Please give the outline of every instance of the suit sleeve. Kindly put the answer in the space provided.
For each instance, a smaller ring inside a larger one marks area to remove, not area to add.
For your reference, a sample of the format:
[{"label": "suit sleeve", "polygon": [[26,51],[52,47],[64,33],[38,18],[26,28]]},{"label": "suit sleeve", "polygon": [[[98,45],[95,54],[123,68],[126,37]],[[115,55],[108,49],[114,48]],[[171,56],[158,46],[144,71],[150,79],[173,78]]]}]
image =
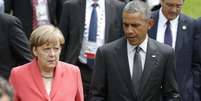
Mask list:
[{"label": "suit sleeve", "polygon": [[[76,72],[77,76],[77,86],[78,90],[76,96],[75,101],[84,101],[84,97],[83,90],[82,82],[79,68]],[[78,67],[77,66],[77,68],[78,68]]]},{"label": "suit sleeve", "polygon": [[68,33],[69,29],[69,24],[68,26],[69,22],[69,15],[67,14],[70,14],[69,9],[70,11],[70,7],[69,7],[67,2],[65,2],[65,5],[64,3],[63,8],[60,19],[59,27],[61,31],[62,32],[65,39],[65,43],[62,49],[60,57],[63,62],[65,57],[65,56],[69,42],[68,43],[69,39],[69,31]]},{"label": "suit sleeve", "polygon": [[90,90],[90,100],[88,101],[105,101],[106,99],[105,100],[106,96],[106,91],[107,93],[106,88],[107,88],[106,81],[107,76],[106,71],[107,73],[106,69],[106,65],[103,58],[104,58],[103,54],[100,48],[97,51],[96,56],[95,65],[93,73],[91,85]]},{"label": "suit sleeve", "polygon": [[29,42],[25,34],[22,30],[22,26],[20,21],[17,18],[13,17],[14,18],[10,17],[12,18],[8,21],[9,23],[8,30],[9,28],[9,42],[10,48],[12,52],[14,57],[12,58],[15,58],[17,62],[17,66],[18,65],[24,64],[30,61],[32,57],[31,52],[29,45]]},{"label": "suit sleeve", "polygon": [[201,17],[200,20],[195,21],[194,24],[195,25],[194,36],[193,52],[193,63],[192,67],[193,75],[193,85],[194,91],[193,89],[194,93],[193,91],[194,95],[193,93],[194,97],[194,101],[201,101],[201,43],[200,45],[201,41],[201,29],[200,31],[201,23]]},{"label": "suit sleeve", "polygon": [[164,101],[180,101],[180,97],[178,87],[176,80],[176,75],[175,71],[176,67],[175,58],[175,54],[173,49],[171,49],[171,53],[170,51],[167,57],[166,63],[163,65],[165,66],[164,71],[164,75],[162,87],[163,97]]}]

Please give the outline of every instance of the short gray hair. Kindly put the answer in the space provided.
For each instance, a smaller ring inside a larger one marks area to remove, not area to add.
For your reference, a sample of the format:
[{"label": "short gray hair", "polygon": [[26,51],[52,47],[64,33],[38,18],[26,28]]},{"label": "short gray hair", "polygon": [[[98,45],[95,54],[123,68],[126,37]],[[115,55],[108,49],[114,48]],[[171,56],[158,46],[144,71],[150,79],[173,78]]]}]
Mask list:
[{"label": "short gray hair", "polygon": [[138,0],[134,0],[129,2],[128,2],[125,7],[124,6],[123,12],[135,13],[138,12],[144,14],[145,18],[150,18],[151,14],[151,11],[148,4],[142,1]]}]

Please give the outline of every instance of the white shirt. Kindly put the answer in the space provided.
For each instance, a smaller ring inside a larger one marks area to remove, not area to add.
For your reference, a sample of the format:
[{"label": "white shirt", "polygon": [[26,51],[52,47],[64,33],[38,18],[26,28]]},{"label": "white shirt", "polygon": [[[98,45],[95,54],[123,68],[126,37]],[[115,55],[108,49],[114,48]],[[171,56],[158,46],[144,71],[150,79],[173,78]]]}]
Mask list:
[{"label": "white shirt", "polygon": [[89,29],[90,22],[92,10],[93,10],[92,4],[95,3],[99,4],[98,5],[96,8],[98,20],[97,25],[98,23],[97,28],[97,35],[95,45],[96,43],[95,51],[96,51],[98,47],[103,45],[105,40],[105,0],[98,0],[95,2],[92,0],[86,0],[85,18],[85,24],[84,29],[85,27],[82,47],[79,58],[80,62],[85,63],[87,63],[87,60],[84,55],[85,51],[85,47],[88,47],[89,44],[83,44],[87,42],[84,41],[88,41]]},{"label": "white shirt", "polygon": [[[103,44],[102,45],[104,44],[105,30],[105,0],[98,0],[97,2],[98,6],[96,8],[98,20],[97,25],[98,23],[97,28],[97,41],[95,41],[99,44]],[[95,2],[92,0],[86,0],[86,7],[85,11],[86,9],[85,20],[85,27],[84,36],[88,41],[89,27],[90,23],[91,15],[93,9],[92,4]]]},{"label": "white shirt", "polygon": [[0,13],[4,13],[4,8],[5,10],[4,6],[5,8],[4,4],[4,0],[0,0]]},{"label": "white shirt", "polygon": [[147,0],[147,2],[150,8],[154,8],[153,7],[160,4],[160,0]]},{"label": "white shirt", "polygon": [[[133,62],[135,51],[135,47],[137,47],[130,44],[129,43],[127,40],[127,54],[128,52],[127,56],[128,54],[129,67],[131,76],[132,78],[133,72]],[[142,66],[142,72],[144,69],[145,62],[147,50],[148,37],[147,35],[145,39],[139,46],[141,49],[139,53],[140,53]]]},{"label": "white shirt", "polygon": [[[160,9],[159,14],[158,27],[157,31],[156,40],[162,43],[164,43],[165,34],[166,26],[167,18],[163,15],[162,10],[163,9]],[[172,33],[172,40],[173,44],[172,42],[172,47],[175,48],[177,35],[178,21],[179,17],[178,15],[175,19],[170,21],[170,26]]]},{"label": "white shirt", "polygon": [[35,7],[36,18],[38,26],[40,25],[49,24],[50,22],[49,18],[48,5],[48,1],[46,0],[37,0],[37,4],[33,7]]}]

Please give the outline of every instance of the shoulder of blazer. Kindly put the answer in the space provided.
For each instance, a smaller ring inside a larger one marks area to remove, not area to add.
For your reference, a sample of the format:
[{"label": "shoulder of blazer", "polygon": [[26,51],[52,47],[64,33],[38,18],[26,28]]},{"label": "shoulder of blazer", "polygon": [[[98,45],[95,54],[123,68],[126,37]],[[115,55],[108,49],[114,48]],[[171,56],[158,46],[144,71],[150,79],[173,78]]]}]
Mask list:
[{"label": "shoulder of blazer", "polygon": [[60,68],[65,72],[72,72],[70,71],[75,72],[80,72],[79,68],[76,66],[72,64],[67,63],[60,61],[57,63],[59,64],[59,68]]},{"label": "shoulder of blazer", "polygon": [[155,49],[155,50],[163,53],[164,52],[171,52],[175,50],[173,48],[169,46],[159,42],[150,38],[149,39],[149,45]]},{"label": "shoulder of blazer", "polygon": [[193,24],[194,20],[192,17],[186,15],[181,13],[179,17],[179,21],[183,21],[184,23],[189,22],[187,23]]},{"label": "shoulder of blazer", "polygon": [[20,20],[14,16],[10,15],[3,13],[5,14],[0,14],[0,20],[2,24],[2,22],[6,24],[12,23],[18,21],[16,22],[20,22]]}]

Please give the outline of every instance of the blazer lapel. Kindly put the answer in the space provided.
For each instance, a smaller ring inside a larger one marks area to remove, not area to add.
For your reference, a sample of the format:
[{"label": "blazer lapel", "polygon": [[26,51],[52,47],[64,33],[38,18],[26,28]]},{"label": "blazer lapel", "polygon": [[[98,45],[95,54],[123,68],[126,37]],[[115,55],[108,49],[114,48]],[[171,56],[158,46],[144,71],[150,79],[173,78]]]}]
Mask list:
[{"label": "blazer lapel", "polygon": [[63,72],[62,71],[62,65],[59,61],[58,64],[55,70],[54,80],[53,81],[50,95],[51,99],[53,99],[53,98],[60,87],[60,86],[62,83]]},{"label": "blazer lapel", "polygon": [[30,71],[33,78],[33,80],[37,87],[40,92],[40,95],[46,97],[48,100],[48,96],[46,92],[44,84],[42,78],[38,64],[36,59],[34,59],[30,65],[31,66]]},{"label": "blazer lapel", "polygon": [[[121,72],[121,77],[122,77],[124,81],[127,86],[127,88],[132,94],[135,99],[136,97],[136,95],[132,88],[133,88],[131,80],[131,78],[129,66],[127,51],[127,42],[126,38],[122,38],[120,46],[117,48],[116,49],[116,58],[120,60],[117,62],[119,64],[117,65],[119,68],[119,72]],[[122,58],[119,58],[120,57]]]},{"label": "blazer lapel", "polygon": [[159,59],[159,55],[158,51],[156,47],[157,47],[153,42],[153,40],[149,38],[148,41],[147,50],[145,63],[143,72],[141,80],[140,93],[143,97],[143,88],[144,90],[146,86],[147,88],[147,85],[149,82],[151,76],[152,70],[153,69],[158,65]]},{"label": "blazer lapel", "polygon": [[181,50],[183,44],[183,40],[184,38],[183,37],[188,34],[187,31],[188,30],[186,30],[182,27],[187,27],[187,25],[185,25],[185,20],[184,20],[182,15],[180,15],[178,23],[177,34],[176,42],[175,49],[176,53],[179,53]]}]

